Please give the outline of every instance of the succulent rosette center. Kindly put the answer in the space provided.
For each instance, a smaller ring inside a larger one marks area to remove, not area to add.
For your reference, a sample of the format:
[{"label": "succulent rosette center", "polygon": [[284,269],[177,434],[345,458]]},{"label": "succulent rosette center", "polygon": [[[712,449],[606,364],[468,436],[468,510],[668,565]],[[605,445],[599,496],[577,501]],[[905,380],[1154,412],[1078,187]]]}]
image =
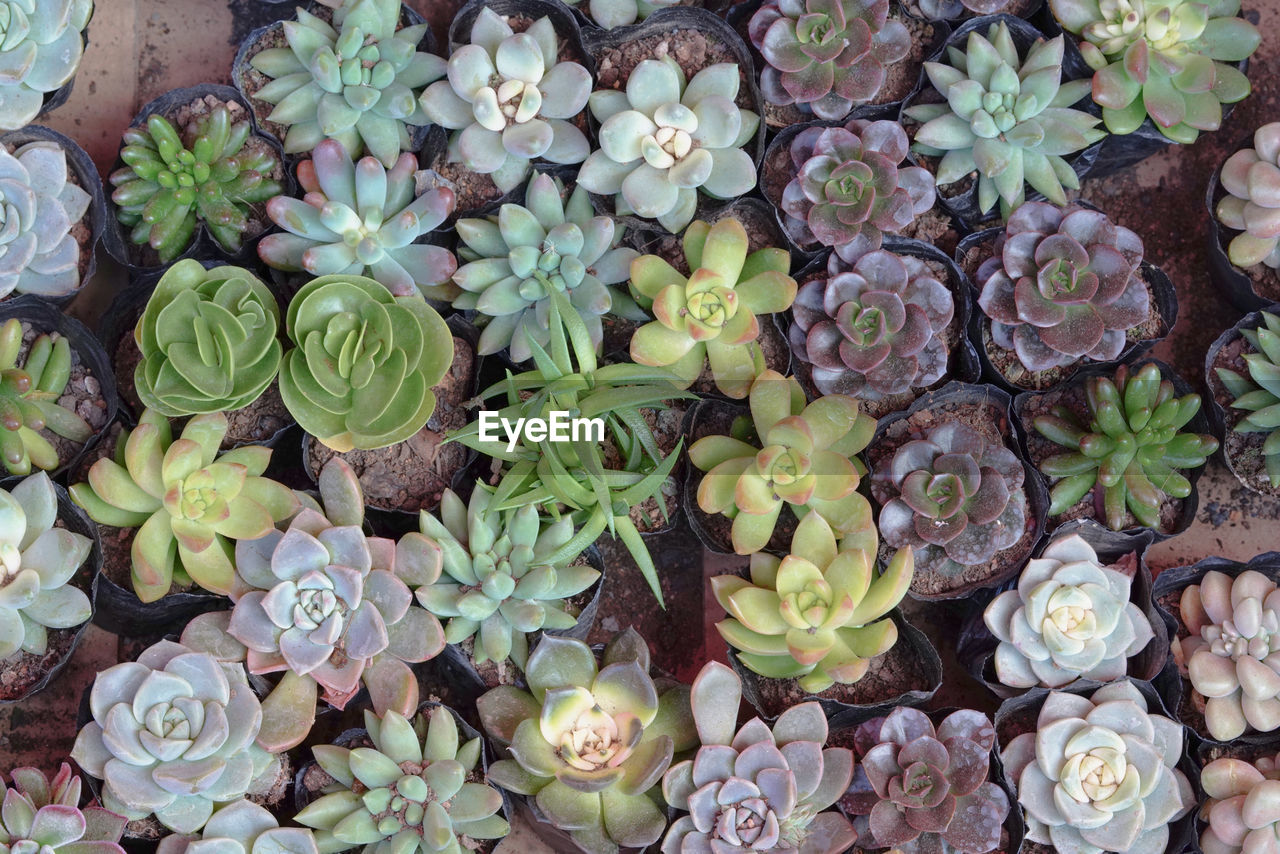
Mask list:
[{"label": "succulent rosette center", "polygon": [[604,711],[596,702],[590,691],[584,688],[567,689],[571,694],[560,700],[563,714],[577,713],[558,735],[553,730],[549,732],[544,718],[543,732],[549,742],[557,746],[560,758],[575,769],[586,772],[598,772],[619,766],[630,756],[642,733],[641,721],[632,713],[619,712],[612,715]]}]

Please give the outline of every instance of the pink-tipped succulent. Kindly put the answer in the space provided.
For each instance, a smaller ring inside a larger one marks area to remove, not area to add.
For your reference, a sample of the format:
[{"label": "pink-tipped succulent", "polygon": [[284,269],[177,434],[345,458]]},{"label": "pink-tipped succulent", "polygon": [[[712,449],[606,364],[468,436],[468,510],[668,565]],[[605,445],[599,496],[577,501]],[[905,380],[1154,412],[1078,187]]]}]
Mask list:
[{"label": "pink-tipped succulent", "polygon": [[127,823],[124,817],[98,807],[79,808],[82,782],[80,777],[73,774],[69,764],[64,761],[51,781],[40,769],[28,767],[16,768],[11,772],[11,789],[0,777],[0,797],[5,805],[0,820],[0,849],[7,854],[125,854],[119,843]]}]

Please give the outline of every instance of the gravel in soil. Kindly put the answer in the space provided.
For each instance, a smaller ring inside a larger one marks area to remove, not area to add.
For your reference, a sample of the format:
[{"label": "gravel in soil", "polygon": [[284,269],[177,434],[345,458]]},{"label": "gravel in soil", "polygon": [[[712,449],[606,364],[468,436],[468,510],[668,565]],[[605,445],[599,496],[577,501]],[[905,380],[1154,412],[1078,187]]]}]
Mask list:
[{"label": "gravel in soil", "polygon": [[1270,497],[1280,497],[1280,488],[1273,486],[1267,473],[1262,448],[1268,434],[1264,432],[1239,432],[1235,429],[1247,413],[1232,406],[1234,399],[1216,373],[1218,369],[1230,370],[1248,378],[1248,366],[1242,356],[1256,351],[1246,340],[1238,334],[1219,350],[1206,377],[1209,389],[1224,414],[1226,429],[1224,437],[1223,451],[1235,476],[1247,486],[1257,492]]},{"label": "gravel in soil", "polygon": [[[595,57],[597,66],[597,88],[624,90],[631,71],[642,61],[648,59],[660,59],[669,55],[681,68],[687,80],[692,79],[701,70],[715,63],[738,63],[737,57],[729,47],[695,29],[675,29],[670,31],[627,41],[621,45],[600,51]],[[754,110],[756,105],[751,100],[747,68],[740,65],[740,85],[736,101],[740,108]]]},{"label": "gravel in soil", "polygon": [[[641,533],[654,533],[669,527],[679,512],[681,471],[682,461],[676,467],[661,487],[661,508],[657,497],[650,497],[630,507],[629,517]],[[681,438],[684,416],[691,402],[683,400],[670,401],[671,407],[661,410],[645,409],[640,413],[652,432],[656,443],[664,458],[675,450],[677,444]],[[625,470],[626,465],[621,452],[614,441],[610,440],[602,444],[604,468],[608,470]]]},{"label": "gravel in soil", "polygon": [[[91,427],[95,436],[107,423],[107,402],[103,397],[99,381],[82,361],[74,344],[71,348],[71,366],[69,379],[66,387],[57,401],[58,405],[79,415]],[[57,453],[60,464],[65,464],[83,448],[83,444],[56,434],[46,428],[39,431],[39,435],[48,440]],[[36,337],[44,333],[23,320],[22,325],[22,341],[17,360],[18,366],[24,364],[32,342]],[[57,339],[57,333],[50,333]]]}]

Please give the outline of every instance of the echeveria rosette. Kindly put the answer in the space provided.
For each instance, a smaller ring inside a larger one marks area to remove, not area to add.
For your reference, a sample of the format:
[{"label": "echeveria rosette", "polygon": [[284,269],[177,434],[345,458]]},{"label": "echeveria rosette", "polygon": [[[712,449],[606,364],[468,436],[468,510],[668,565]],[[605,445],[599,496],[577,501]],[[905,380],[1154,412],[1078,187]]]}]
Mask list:
[{"label": "echeveria rosette", "polygon": [[1280,270],[1280,121],[1261,125],[1253,135],[1253,147],[1245,147],[1231,155],[1220,170],[1219,179],[1225,194],[1216,204],[1216,217],[1225,226],[1240,232],[1231,239],[1227,251],[1232,264],[1245,269],[1261,264]]},{"label": "echeveria rosette", "polygon": [[591,94],[588,105],[599,124],[599,148],[584,160],[576,180],[594,194],[615,196],[615,213],[655,219],[670,232],[681,232],[694,218],[700,191],[715,199],[731,199],[750,191],[756,184],[755,161],[744,148],[755,136],[760,124],[758,114],[738,107],[739,69],[735,63],[710,64],[688,80],[674,59],[667,57],[643,60],[630,72],[625,91],[599,90]]},{"label": "echeveria rosette", "polygon": [[[55,142],[38,140],[16,147],[12,153],[0,148],[0,298],[15,293],[59,298],[75,293],[81,285],[80,272],[81,248],[71,229],[86,216],[93,197],[70,179],[67,152]],[[0,58],[5,53],[0,43]]]},{"label": "echeveria rosette", "polygon": [[1080,52],[1093,71],[1092,98],[1102,109],[1102,117],[1109,132],[1119,135],[1133,133],[1149,116],[1160,133],[1178,143],[1193,143],[1201,131],[1217,130],[1222,121],[1222,105],[1241,101],[1252,91],[1247,77],[1234,65],[1249,58],[1259,46],[1262,36],[1254,25],[1240,16],[1240,0],[1215,0],[1209,4],[1181,0],[1050,0],[1049,6],[1063,29],[1081,37]]},{"label": "echeveria rosette", "polygon": [[530,341],[545,349],[549,342],[550,293],[563,292],[586,326],[593,343],[599,347],[603,337],[602,317],[611,312],[639,320],[647,319],[621,287],[630,277],[631,263],[640,255],[636,250],[619,245],[626,230],[607,215],[595,216],[587,190],[579,184],[567,197],[560,181],[544,174],[535,174],[529,182],[523,204],[503,204],[495,216],[459,219],[456,227],[461,243],[458,253],[464,262],[452,278],[460,291],[451,304],[457,309],[476,312],[481,331],[477,349],[480,354],[492,354],[508,348],[513,361],[520,363],[531,359]]},{"label": "echeveria rosette", "polygon": [[1260,323],[1253,329],[1240,328],[1240,334],[1252,347],[1254,351],[1243,354],[1248,376],[1220,367],[1216,369],[1216,376],[1234,398],[1230,407],[1247,413],[1233,427],[1236,432],[1265,434],[1260,450],[1268,480],[1273,488],[1280,488],[1280,315],[1264,311],[1260,315]]},{"label": "echeveria rosette", "polygon": [[951,21],[969,16],[993,15],[1005,11],[1009,4],[1006,0],[918,0],[918,7],[921,15],[928,21],[946,20]]},{"label": "echeveria rosette", "polygon": [[134,336],[142,358],[134,372],[135,389],[144,406],[169,417],[238,410],[256,401],[276,377],[283,351],[278,338],[280,317],[276,298],[263,282],[243,267],[218,266],[208,270],[198,260],[186,259],[173,265],[160,279],[135,327]]},{"label": "echeveria rosette", "polygon": [[829,732],[826,717],[818,703],[802,703],[786,710],[771,727],[757,717],[739,728],[737,723],[742,687],[737,674],[722,664],[711,662],[702,667],[691,688],[691,707],[700,745],[693,757],[672,765],[662,779],[662,796],[672,808],[689,813],[676,819],[666,833],[661,850],[665,854],[695,851],[800,853],[807,854],[840,854],[857,838],[847,818],[830,808],[846,790],[853,776],[854,760],[850,749],[826,746]]},{"label": "echeveria rosette", "polygon": [[1106,134],[1095,127],[1101,120],[1070,106],[1088,95],[1088,80],[1063,81],[1064,37],[1036,42],[1022,60],[1004,21],[983,32],[970,31],[965,50],[949,47],[946,62],[925,62],[925,73],[944,103],[912,105],[903,114],[922,124],[914,133],[915,152],[940,159],[936,169],[936,183],[943,187],[977,172],[977,207],[982,213],[990,212],[998,200],[1005,216],[1024,202],[1026,184],[1057,204],[1066,204],[1065,189],[1079,189],[1079,178],[1065,158],[1102,139]]},{"label": "echeveria rosette", "polygon": [[161,839],[156,849],[156,854],[318,854],[317,842],[310,830],[296,827],[280,827],[277,820],[268,810],[248,800],[239,800],[218,809],[205,825],[199,836],[184,834],[171,834]]},{"label": "echeveria rosette", "polygon": [[355,275],[335,274],[311,280],[291,299],[286,316],[286,331],[295,347],[284,354],[279,383],[283,403],[305,431],[337,452],[385,447],[408,439],[424,426],[435,409],[436,397],[432,389],[445,375],[453,356],[453,338],[442,317],[418,294],[399,298],[378,281]]},{"label": "echeveria rosette", "polygon": [[667,818],[657,804],[656,787],[671,764],[673,755],[697,746],[698,737],[690,709],[689,688],[656,681],[649,675],[649,648],[633,629],[628,629],[608,643],[599,664],[588,644],[574,639],[545,635],[530,656],[526,671],[527,689],[501,685],[481,696],[476,707],[488,736],[510,749],[511,757],[491,764],[488,781],[532,799],[551,824],[569,832],[575,843],[592,854],[615,854],[619,848],[641,848],[657,841],[667,828]]},{"label": "echeveria rosette", "polygon": [[809,365],[813,383],[822,394],[845,394],[867,400],[881,400],[888,396],[926,388],[938,382],[947,370],[949,354],[942,335],[954,318],[954,298],[948,286],[937,279],[933,270],[920,258],[877,249],[859,257],[850,270],[834,253],[828,263],[828,277],[812,279],[800,287],[792,308],[793,321],[788,333],[794,356]]},{"label": "echeveria rosette", "polygon": [[20,653],[42,656],[48,651],[48,629],[70,629],[85,623],[92,615],[92,604],[85,592],[70,582],[90,553],[94,542],[89,537],[55,525],[58,519],[57,495],[47,474],[40,472],[26,478],[7,491],[0,489],[0,663]]},{"label": "echeveria rosette", "polygon": [[1000,753],[1006,776],[1014,784],[1027,821],[1026,840],[1046,845],[1063,854],[1161,854],[1168,844],[1171,823],[1194,807],[1196,800],[1187,777],[1176,767],[1183,753],[1182,725],[1152,710],[1134,682],[1126,680],[1100,687],[1088,697],[1053,690],[1044,698],[1034,731],[1017,735]]},{"label": "echeveria rosette", "polygon": [[1021,205],[1010,217],[1003,232],[996,238],[993,255],[979,266],[975,282],[981,290],[978,303],[990,321],[993,343],[1014,353],[1027,371],[1042,371],[1070,365],[1085,358],[1109,362],[1120,357],[1127,343],[1126,331],[1146,321],[1150,310],[1150,296],[1139,272],[1144,249],[1141,239],[1131,230],[1114,224],[1105,214],[1073,203],[1064,207],[1036,202]]},{"label": "echeveria rosette", "polygon": [[84,771],[103,781],[100,796],[104,807],[132,821],[153,815],[165,827],[177,833],[193,833],[203,827],[217,805],[239,800],[274,767],[278,768],[279,760],[254,742],[265,715],[240,666],[223,665],[209,655],[170,641],[160,641],[141,653],[136,661],[120,663],[97,674],[88,700],[92,719],[80,729],[70,755]]},{"label": "echeveria rosette", "polygon": [[558,61],[559,37],[550,17],[542,17],[518,34],[494,10],[482,7],[472,26],[468,43],[457,48],[448,59],[448,78],[429,85],[419,98],[422,109],[432,122],[453,131],[449,145],[450,161],[460,161],[469,171],[489,175],[503,193],[512,190],[528,177],[532,160],[540,158],[555,164],[580,164],[590,153],[590,142],[572,120],[585,109],[593,86],[590,71],[575,61]]},{"label": "echeveria rosette", "polygon": [[882,507],[878,522],[882,538],[894,548],[913,547],[918,567],[946,576],[957,576],[968,567],[984,565],[1024,537],[1029,504],[1024,487],[1025,472],[1021,460],[1001,442],[991,440],[966,424],[946,422],[908,440],[872,472],[871,491]]},{"label": "echeveria rosette", "polygon": [[736,554],[753,554],[762,550],[771,538],[785,503],[797,517],[816,511],[840,534],[861,530],[870,511],[868,501],[856,491],[865,468],[855,457],[869,443],[876,421],[860,411],[856,399],[843,395],[827,395],[809,404],[797,380],[766,370],[752,383],[749,399],[754,435],[752,443],[736,436],[704,436],[690,446],[690,459],[704,474],[697,490],[697,502],[702,512],[722,514],[732,519],[731,538]]},{"label": "echeveria rosette", "polygon": [[1207,763],[1201,771],[1200,784],[1207,798],[1200,806],[1199,819],[1206,824],[1199,838],[1200,848],[1206,854],[1242,854],[1246,852],[1265,852],[1274,847],[1280,836],[1280,764],[1275,756],[1264,756],[1252,761],[1224,756]]},{"label": "echeveria rosette", "polygon": [[996,740],[995,727],[985,714],[965,709],[951,713],[936,727],[924,712],[911,708],[896,708],[886,717],[876,718],[861,725],[854,734],[860,760],[850,790],[840,801],[845,811],[856,816],[854,823],[860,842],[867,848],[886,848],[902,854],[928,854],[932,852],[964,852],[968,854],[984,854],[998,849],[1010,804],[1003,788],[989,780],[990,752]]},{"label": "echeveria rosette", "polygon": [[[610,29],[635,23],[664,8],[678,5],[678,0],[587,0],[586,7],[591,19],[602,28]],[[581,0],[566,0],[568,5],[577,7]]]},{"label": "echeveria rosette", "polygon": [[909,144],[904,130],[897,122],[854,119],[842,127],[808,127],[794,136],[789,149],[795,175],[783,190],[780,206],[785,215],[783,226],[798,244],[818,244],[833,247],[835,253],[851,263],[866,252],[880,248],[884,234],[899,232],[932,207],[936,198],[933,176],[920,166],[901,166],[908,156]]},{"label": "echeveria rosette", "polygon": [[235,570],[232,555],[234,541],[257,539],[297,512],[298,500],[287,487],[262,475],[271,459],[270,448],[250,445],[218,453],[228,427],[222,412],[195,416],[188,421],[177,439],[173,438],[169,421],[154,410],[145,410],[134,429],[125,433],[116,456],[99,459],[88,471],[87,481],[70,486],[71,497],[99,524],[122,528],[136,528],[130,548],[133,590],[144,603],[154,601],[167,594],[174,583],[194,583],[211,592],[225,594],[231,590]]},{"label": "echeveria rosette", "polygon": [[17,130],[33,122],[44,107],[45,97],[70,81],[78,69],[84,50],[82,31],[86,29],[94,9],[93,0],[3,0],[0,4],[0,130]]},{"label": "echeveria rosette", "polygon": [[64,761],[51,781],[40,769],[30,767],[14,768],[10,774],[11,788],[0,776],[0,797],[9,807],[0,817],[0,846],[9,854],[126,854],[119,842],[125,829],[126,819],[99,807],[79,807],[82,785],[81,777],[73,774],[69,764]]},{"label": "echeveria rosette", "polygon": [[337,140],[353,158],[367,151],[389,169],[393,167],[401,151],[412,148],[408,127],[425,125],[428,120],[417,99],[427,84],[445,75],[445,60],[416,48],[429,29],[426,23],[398,28],[401,12],[400,0],[349,0],[335,10],[332,24],[300,8],[295,19],[281,24],[288,47],[266,48],[249,60],[251,67],[271,80],[252,97],[275,106],[266,120],[289,127],[282,143],[286,154],[311,152],[325,137]]},{"label": "echeveria rosette", "polygon": [[58,468],[61,461],[58,451],[40,431],[44,430],[81,444],[88,442],[94,431],[73,409],[59,404],[71,376],[72,356],[70,340],[59,334],[40,334],[31,340],[24,356],[24,323],[17,317],[12,317],[0,325],[0,460],[10,475],[27,475],[34,469],[50,470]]},{"label": "echeveria rosette", "polygon": [[1013,688],[1063,688],[1081,679],[1107,683],[1125,677],[1128,659],[1142,651],[1155,636],[1148,616],[1131,599],[1132,578],[1113,567],[1102,565],[1094,549],[1079,535],[1057,538],[1021,571],[1016,588],[999,594],[982,612],[985,624],[999,642],[993,659],[998,681]]},{"label": "echeveria rosette", "polygon": [[889,19],[889,0],[767,0],[753,15],[749,25],[749,37],[766,62],[761,71],[761,91],[767,101],[777,106],[795,105],[823,119],[841,120],[856,106],[870,102],[877,96],[887,77],[887,67],[904,59],[911,50],[911,34],[902,22]]},{"label": "echeveria rosette", "polygon": [[457,266],[453,254],[443,247],[421,243],[420,239],[438,229],[454,209],[455,193],[445,186],[416,193],[417,158],[411,153],[402,153],[389,170],[371,155],[355,162],[337,140],[324,140],[315,147],[311,159],[297,164],[298,181],[305,193],[301,200],[276,195],[266,205],[267,216],[287,233],[268,234],[258,244],[258,256],[272,268],[321,276],[340,274],[363,276],[377,280],[398,297],[420,293],[429,299],[449,300],[457,291],[449,281]]},{"label": "echeveria rosette", "polygon": [[631,284],[639,294],[652,300],[653,320],[636,330],[631,341],[631,357],[637,364],[667,367],[688,386],[694,382],[709,364],[717,389],[731,398],[746,398],[758,371],[760,322],[756,316],[785,311],[795,299],[796,281],[789,276],[790,256],[786,249],[764,248],[748,254],[749,240],[744,225],[730,216],[711,226],[700,220],[690,225],[683,238],[683,251],[691,273],[687,278],[656,254],[641,256],[631,263]]},{"label": "echeveria rosette", "polygon": [[294,816],[297,822],[314,828],[320,851],[333,852],[359,849],[366,854],[397,852],[404,854],[464,854],[477,849],[479,841],[504,838],[511,828],[502,814],[503,800],[499,791],[486,782],[471,781],[479,773],[484,741],[478,736],[462,742],[452,712],[442,705],[409,719],[392,710],[380,716],[365,712],[365,725],[369,746],[345,747],[321,744],[312,749],[318,766],[333,779],[318,797]]}]

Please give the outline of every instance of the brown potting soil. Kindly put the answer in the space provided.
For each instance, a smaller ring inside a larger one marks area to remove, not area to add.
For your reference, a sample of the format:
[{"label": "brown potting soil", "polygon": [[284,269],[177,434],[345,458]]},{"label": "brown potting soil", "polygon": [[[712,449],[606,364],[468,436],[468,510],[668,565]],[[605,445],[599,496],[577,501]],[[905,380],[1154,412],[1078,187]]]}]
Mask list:
[{"label": "brown potting soil", "polygon": [[[756,207],[741,206],[735,209],[724,208],[709,215],[705,221],[712,226],[731,215],[743,225],[748,237],[748,253],[764,248],[786,248],[786,239],[775,219],[764,210]],[[690,275],[689,264],[684,254],[682,235],[662,234],[641,242],[637,240],[636,248],[643,254],[652,254],[661,257],[684,276]]]},{"label": "brown potting soil", "polygon": [[[701,70],[715,63],[737,63],[737,57],[730,48],[696,29],[677,29],[629,41],[619,46],[603,50],[597,57],[597,88],[624,90],[631,72],[642,60],[659,59],[669,55],[681,68],[687,80],[692,79]],[[754,110],[755,106],[751,99],[747,68],[740,66],[740,85],[736,101],[740,108]]]},{"label": "brown potting soil", "polygon": [[[657,497],[650,497],[630,507],[629,517],[641,533],[650,533],[667,528],[678,513],[680,498],[680,462],[661,488],[662,508]],[[689,401],[676,400],[669,408],[661,410],[645,409],[640,413],[652,432],[656,443],[665,457],[674,451],[682,435],[681,430],[685,413],[690,405]],[[602,445],[602,459],[605,469],[620,470],[625,469],[625,461],[616,443],[608,437]]]},{"label": "brown potting soil", "polygon": [[[98,379],[81,360],[74,344],[71,348],[71,366],[69,379],[66,388],[56,402],[59,406],[74,412],[87,422],[96,435],[107,423],[107,406]],[[46,428],[39,431],[39,435],[48,440],[57,453],[60,463],[66,463],[81,450],[83,444],[58,435]],[[30,323],[22,321],[22,343],[19,350],[17,365],[23,365],[34,339],[47,331],[33,327]],[[50,333],[57,339],[57,333]]]},{"label": "brown potting soil", "polygon": [[1265,496],[1280,497],[1280,488],[1271,485],[1262,453],[1262,447],[1268,434],[1264,432],[1240,432],[1235,429],[1248,412],[1232,407],[1234,399],[1218,376],[1217,369],[1231,370],[1244,377],[1249,377],[1248,365],[1242,356],[1255,351],[1245,338],[1239,334],[1220,348],[1207,375],[1209,389],[1224,413],[1226,425],[1223,449],[1233,471],[1244,484]]}]

